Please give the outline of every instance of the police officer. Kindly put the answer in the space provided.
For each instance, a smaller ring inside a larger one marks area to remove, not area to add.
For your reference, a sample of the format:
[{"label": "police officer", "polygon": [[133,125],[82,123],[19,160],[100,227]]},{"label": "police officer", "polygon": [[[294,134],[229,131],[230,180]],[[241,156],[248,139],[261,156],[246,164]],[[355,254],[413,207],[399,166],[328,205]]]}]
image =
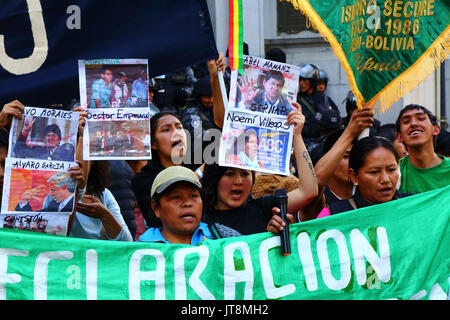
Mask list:
[{"label": "police officer", "polygon": [[320,79],[319,70],[314,64],[305,64],[300,67],[299,88],[299,92],[297,96],[297,101],[302,107],[302,112],[305,117],[305,123],[302,132],[305,144],[314,164],[321,158],[323,141],[328,134],[342,127],[342,120],[337,106],[332,105],[323,92],[317,91],[318,84]]},{"label": "police officer", "polygon": [[319,77],[317,81],[317,91],[319,95],[323,93],[323,98],[326,106],[328,104],[334,110],[338,113],[338,119],[339,125],[342,129],[342,120],[338,106],[335,103],[325,92],[326,92],[327,86],[329,79],[327,74],[324,69],[319,69]]},{"label": "police officer", "polygon": [[[346,110],[347,115],[343,120],[343,124],[346,128],[350,120],[352,114],[357,108],[357,100],[352,91],[350,90],[347,94],[346,98],[344,99]],[[376,119],[374,119],[373,125],[370,129],[369,131],[369,135],[372,136],[376,135],[377,132],[380,127],[381,123]]]},{"label": "police officer", "polygon": [[[319,79],[319,69],[315,66],[311,64],[305,64],[300,67],[299,88],[299,92],[297,96],[297,100],[302,107],[302,112],[305,116],[305,124],[302,133],[305,139],[312,139],[316,139],[326,134],[331,131],[342,127],[342,121],[337,106],[331,104],[329,100],[323,92],[318,92],[317,87]],[[307,140],[304,142],[308,144]]]},{"label": "police officer", "polygon": [[207,130],[215,128],[215,129],[219,129],[214,122],[213,103],[213,99],[211,85],[209,76],[206,76],[197,81],[194,86],[191,99],[189,99],[181,114],[181,119],[184,129],[188,130],[191,136],[190,143],[188,140],[188,148],[191,152],[191,161],[195,160],[193,155],[201,150],[194,150],[195,146],[202,146],[201,153],[203,150],[210,141],[203,141],[203,137]]},{"label": "police officer", "polygon": [[324,69],[319,69],[319,76],[317,82],[317,92],[325,92],[327,87],[328,79],[329,81],[328,76]]}]

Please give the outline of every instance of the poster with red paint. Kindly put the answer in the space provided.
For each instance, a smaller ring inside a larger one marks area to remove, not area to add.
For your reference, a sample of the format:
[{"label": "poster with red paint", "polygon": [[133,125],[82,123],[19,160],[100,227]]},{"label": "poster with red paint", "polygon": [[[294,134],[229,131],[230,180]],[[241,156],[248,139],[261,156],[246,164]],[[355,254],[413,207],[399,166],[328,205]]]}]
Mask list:
[{"label": "poster with red paint", "polygon": [[74,202],[76,187],[76,181],[71,178],[68,168],[77,164],[71,163],[40,160],[26,160],[11,158],[6,158],[5,169],[2,197],[2,213],[33,212],[51,212],[72,213],[74,206]]},{"label": "poster with red paint", "polygon": [[2,199],[0,219],[0,228],[8,228],[66,235],[68,221],[71,213],[73,213],[76,188],[76,181],[70,177],[69,168],[78,165],[74,162],[68,162],[48,160],[35,160],[11,158],[7,158],[5,162],[4,182],[2,192]]}]

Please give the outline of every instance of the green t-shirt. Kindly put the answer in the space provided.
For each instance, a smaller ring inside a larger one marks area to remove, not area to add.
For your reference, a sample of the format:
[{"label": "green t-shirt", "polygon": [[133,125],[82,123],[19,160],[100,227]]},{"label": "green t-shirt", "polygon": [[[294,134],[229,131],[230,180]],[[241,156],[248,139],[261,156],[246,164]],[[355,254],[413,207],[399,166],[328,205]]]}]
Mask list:
[{"label": "green t-shirt", "polygon": [[399,191],[401,192],[414,193],[420,193],[445,187],[450,185],[450,159],[440,155],[438,156],[444,160],[440,164],[430,168],[417,168],[413,166],[409,160],[409,155],[400,160],[401,184]]}]

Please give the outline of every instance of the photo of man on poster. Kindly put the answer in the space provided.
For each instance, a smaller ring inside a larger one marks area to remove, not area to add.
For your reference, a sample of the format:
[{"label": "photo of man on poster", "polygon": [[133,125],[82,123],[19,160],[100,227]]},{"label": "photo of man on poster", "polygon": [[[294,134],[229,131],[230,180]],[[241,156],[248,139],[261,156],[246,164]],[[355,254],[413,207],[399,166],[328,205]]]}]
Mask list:
[{"label": "photo of man on poster", "polygon": [[148,59],[99,59],[97,60],[80,60],[78,65],[79,73],[80,99],[82,106],[88,109],[99,109],[141,107],[149,107],[149,90],[148,63]]},{"label": "photo of man on poster", "polygon": [[58,172],[50,177],[47,181],[49,187],[43,185],[27,190],[22,194],[22,198],[15,208],[15,211],[33,212],[32,208],[30,204],[30,200],[35,200],[40,201],[39,198],[45,195],[46,190],[50,190],[49,191],[43,202],[42,209],[36,211],[43,212],[72,212],[74,204],[74,194],[76,187],[76,181],[71,178],[69,172]]},{"label": "photo of man on poster", "polygon": [[90,108],[106,108],[111,107],[111,93],[113,85],[112,83],[113,79],[113,74],[110,68],[104,66],[101,70],[101,77],[92,83],[92,90]]},{"label": "photo of man on poster", "polygon": [[[18,136],[17,140],[13,149],[13,157],[19,158],[30,159],[55,160],[62,161],[74,161],[75,150],[75,146],[67,142],[62,144],[62,135],[60,127],[58,124],[50,124],[45,127],[42,134],[39,132],[39,128],[32,128],[36,121],[36,117],[27,116],[23,122],[22,130]],[[38,130],[38,135],[42,137],[43,142],[32,144],[27,139],[32,130]]]},{"label": "photo of man on poster", "polygon": [[247,109],[247,110],[260,112],[268,114],[287,115],[292,109],[291,105],[286,96],[282,94],[282,91],[284,86],[285,80],[282,72],[270,70],[265,73],[262,83],[262,88],[258,87],[254,88],[258,81],[258,78],[249,78],[247,74],[243,77],[238,77],[237,86],[241,96],[241,99],[237,107],[240,109]]},{"label": "photo of man on poster", "polygon": [[132,87],[131,96],[135,98],[139,104],[143,103],[148,104],[148,99],[149,83],[147,73],[147,69],[145,68],[141,68],[139,72],[139,76],[138,79],[134,80]]},{"label": "photo of man on poster", "polygon": [[113,83],[113,85],[111,93],[111,106],[114,107],[123,107],[127,105],[129,94],[128,88],[126,83],[127,75],[125,72],[119,72],[119,76],[118,77]]}]

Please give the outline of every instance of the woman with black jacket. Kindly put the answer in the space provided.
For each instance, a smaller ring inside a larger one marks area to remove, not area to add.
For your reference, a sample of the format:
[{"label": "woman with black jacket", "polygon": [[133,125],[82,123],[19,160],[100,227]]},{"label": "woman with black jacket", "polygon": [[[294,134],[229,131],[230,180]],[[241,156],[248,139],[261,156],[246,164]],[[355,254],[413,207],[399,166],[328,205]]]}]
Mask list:
[{"label": "woman with black jacket", "polygon": [[398,164],[399,156],[393,144],[386,138],[375,136],[371,136],[359,140],[353,147],[350,153],[349,160],[349,175],[351,180],[356,187],[355,192],[352,198],[331,203],[319,213],[318,218],[360,208],[390,201],[411,195],[407,193],[401,193],[397,191],[397,185],[400,175]]},{"label": "woman with black jacket", "polygon": [[[250,192],[254,179],[254,171],[230,167],[222,167],[216,164],[206,164],[202,181],[205,192],[205,214],[203,220],[209,224],[219,223],[235,230],[244,235],[252,234],[266,231],[268,223],[274,215],[278,214],[277,201],[274,195],[268,195],[254,200]],[[290,112],[287,118],[287,123],[294,126],[293,149],[300,177],[297,189],[290,191],[287,195],[287,210],[290,214],[294,215],[314,199],[318,193],[317,185],[313,166],[301,134],[305,120],[298,103],[292,102],[293,111]]]}]

